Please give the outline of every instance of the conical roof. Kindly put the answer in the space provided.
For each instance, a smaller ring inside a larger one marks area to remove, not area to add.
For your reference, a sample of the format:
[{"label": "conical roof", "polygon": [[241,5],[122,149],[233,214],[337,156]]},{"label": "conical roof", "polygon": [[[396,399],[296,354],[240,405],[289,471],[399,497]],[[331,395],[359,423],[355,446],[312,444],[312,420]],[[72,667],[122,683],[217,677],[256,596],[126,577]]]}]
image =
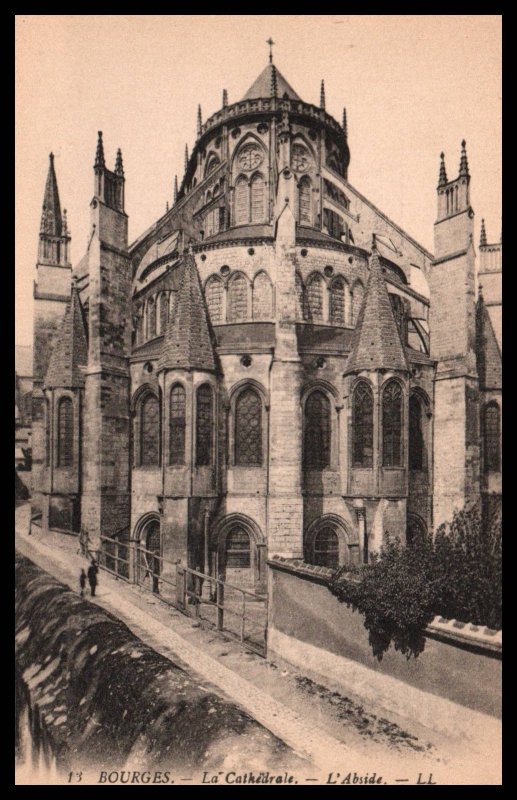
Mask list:
[{"label": "conical roof", "polygon": [[364,299],[359,314],[352,341],[352,348],[347,361],[346,372],[380,369],[409,370],[400,335],[393,313],[378,253],[374,247],[370,260],[370,271]]},{"label": "conical roof", "polygon": [[286,93],[289,99],[301,101],[301,99],[279,71],[273,64],[269,63],[260,74],[243,97],[242,100],[262,98],[268,98],[272,96],[272,90],[273,80],[276,79],[276,96],[282,99]]},{"label": "conical roof", "polygon": [[81,367],[86,367],[88,360],[88,351],[87,332],[85,319],[77,288],[73,285],[70,300],[68,304],[59,330],[55,338],[55,343],[50,358],[44,385],[48,388],[60,388],[65,387],[78,388],[84,386],[85,378]]},{"label": "conical roof", "polygon": [[216,363],[207,310],[195,259],[192,255],[186,255],[183,269],[183,273],[175,304],[174,312],[168,324],[164,337],[162,349],[158,364],[158,371],[166,369],[194,369],[215,371]]},{"label": "conical roof", "polygon": [[45,187],[41,223],[41,232],[54,236],[61,236],[62,230],[62,218],[58,188],[56,175],[54,165],[54,155],[50,152],[49,159],[49,168]]}]

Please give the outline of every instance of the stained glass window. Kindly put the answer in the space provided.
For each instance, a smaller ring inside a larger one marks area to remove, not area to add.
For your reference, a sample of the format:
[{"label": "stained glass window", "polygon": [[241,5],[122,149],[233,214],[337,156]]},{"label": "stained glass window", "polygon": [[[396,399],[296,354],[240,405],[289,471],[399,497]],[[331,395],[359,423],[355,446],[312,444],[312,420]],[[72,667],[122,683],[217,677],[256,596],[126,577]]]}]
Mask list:
[{"label": "stained glass window", "polygon": [[260,175],[255,175],[251,182],[251,223],[260,223],[265,221],[265,185],[263,177]]},{"label": "stained glass window", "polygon": [[331,285],[330,300],[330,316],[333,323],[344,325],[345,323],[345,296],[346,288],[345,281],[341,278],[336,278]]},{"label": "stained glass window", "polygon": [[383,451],[382,462],[384,467],[389,467],[402,466],[402,391],[400,386],[396,381],[391,381],[387,385],[383,392],[382,399]]},{"label": "stained glass window", "polygon": [[227,534],[226,541],[226,566],[232,568],[250,568],[250,539],[248,533],[242,529],[237,528],[232,530]]},{"label": "stained glass window", "polygon": [[353,288],[352,303],[352,323],[355,325],[357,322],[360,310],[363,302],[364,294],[364,289],[361,283],[356,283]]},{"label": "stained glass window", "polygon": [[248,287],[247,282],[243,275],[236,275],[231,281],[229,285],[228,296],[228,322],[236,322],[246,320],[248,316]]},{"label": "stained glass window", "polygon": [[485,472],[500,472],[500,414],[498,405],[494,403],[486,406],[484,412],[484,468]]},{"label": "stained glass window", "polygon": [[159,466],[160,444],[160,424],[159,403],[158,398],[150,394],[143,399],[141,406],[141,465],[146,466]]},{"label": "stained glass window", "polygon": [[73,462],[73,407],[71,399],[66,397],[59,400],[58,411],[58,449],[57,466],[62,467],[71,466]]},{"label": "stained glass window", "polygon": [[260,272],[256,277],[253,284],[253,320],[267,320],[272,318],[272,286],[268,276],[264,272]]},{"label": "stained glass window", "polygon": [[309,318],[313,321],[323,321],[323,278],[319,275],[315,275],[309,280],[307,291],[307,297],[309,314]]},{"label": "stained glass window", "polygon": [[235,220],[235,225],[247,224],[249,221],[249,187],[247,179],[242,177],[237,180],[235,186],[235,198],[234,196],[235,210],[234,214]]},{"label": "stained glass window", "polygon": [[160,333],[164,334],[167,326],[168,316],[168,297],[167,293],[162,293],[160,297]]},{"label": "stained glass window", "polygon": [[182,386],[176,385],[171,389],[170,396],[169,440],[169,465],[180,465],[185,463],[185,427],[186,423],[185,416],[185,391]]},{"label": "stained glass window", "polygon": [[210,318],[213,324],[223,322],[223,310],[222,306],[223,296],[223,284],[218,278],[214,277],[208,280],[206,287],[206,297]]},{"label": "stained glass window", "polygon": [[335,569],[339,566],[339,540],[336,531],[330,527],[325,527],[316,534],[313,547],[314,553],[314,557],[313,562],[315,565]]},{"label": "stained glass window", "polygon": [[409,470],[421,471],[425,468],[424,449],[423,423],[423,419],[422,415],[423,411],[422,403],[420,399],[416,394],[411,394],[409,402]]},{"label": "stained glass window", "polygon": [[355,388],[353,396],[352,429],[352,460],[353,466],[368,468],[372,467],[373,461],[373,396],[371,388],[364,382],[360,382]]},{"label": "stained glass window", "polygon": [[330,465],[330,438],[331,430],[330,403],[326,395],[321,390],[315,390],[309,396],[305,404],[304,458],[305,467],[315,469],[322,469]]},{"label": "stained glass window", "polygon": [[242,466],[256,466],[262,464],[262,402],[256,391],[251,388],[247,388],[238,396],[235,411],[235,464]]},{"label": "stained glass window", "polygon": [[298,272],[295,275],[295,286],[296,290],[298,307],[297,310],[297,318],[301,320],[306,320],[308,317],[306,305],[306,296],[304,287],[302,279]]},{"label": "stained glass window", "polygon": [[299,188],[299,225],[312,225],[311,212],[311,183],[308,178],[304,178],[300,181]]},{"label": "stained glass window", "polygon": [[196,418],[196,465],[201,466],[206,465],[210,465],[212,461],[212,391],[208,384],[204,384],[197,389],[196,398],[196,405],[197,409]]}]

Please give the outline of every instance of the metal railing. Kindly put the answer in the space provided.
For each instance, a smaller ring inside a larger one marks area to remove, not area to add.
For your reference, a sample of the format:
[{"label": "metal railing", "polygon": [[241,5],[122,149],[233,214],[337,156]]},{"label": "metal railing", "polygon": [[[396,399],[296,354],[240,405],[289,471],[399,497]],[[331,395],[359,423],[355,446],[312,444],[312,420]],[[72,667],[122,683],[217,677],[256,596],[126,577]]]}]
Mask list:
[{"label": "metal railing", "polygon": [[161,601],[206,624],[237,639],[243,646],[261,655],[265,655],[267,627],[267,596],[229,583],[222,579],[173,562],[133,541],[124,541],[101,535],[101,548],[95,551],[88,549],[89,557],[95,557],[100,568],[129,583],[135,583]]}]

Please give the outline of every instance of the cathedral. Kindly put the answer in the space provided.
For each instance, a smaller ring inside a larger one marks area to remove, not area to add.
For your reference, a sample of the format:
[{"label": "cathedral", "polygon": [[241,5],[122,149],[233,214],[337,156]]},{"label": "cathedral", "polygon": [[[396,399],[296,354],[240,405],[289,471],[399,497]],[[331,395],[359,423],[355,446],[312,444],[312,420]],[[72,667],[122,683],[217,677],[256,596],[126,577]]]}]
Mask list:
[{"label": "cathedral", "polygon": [[100,131],[95,152],[88,246],[82,258],[72,266],[66,210],[62,212],[52,153],[45,187],[34,292],[34,351],[32,407],[33,517],[44,530],[87,531],[94,547],[101,548],[104,538],[136,543],[170,563],[179,563],[259,591],[265,590],[268,557],[281,556],[325,567],[366,563],[388,534],[410,542],[451,518],[456,508],[501,494],[501,305],[502,241],[490,244],[483,224],[476,254],[466,143],[462,141],[458,172],[448,177],[443,153],[438,172],[434,254],[429,252],[350,184],[346,109],[340,123],[326,111],[323,82],[319,106],[304,102],[269,58],[267,65],[242,98],[231,104],[224,89],[221,108],[204,121],[198,109],[196,142],[185,158],[184,175],[165,214],[130,244],[124,196],[126,178],[120,149],[108,167]]}]

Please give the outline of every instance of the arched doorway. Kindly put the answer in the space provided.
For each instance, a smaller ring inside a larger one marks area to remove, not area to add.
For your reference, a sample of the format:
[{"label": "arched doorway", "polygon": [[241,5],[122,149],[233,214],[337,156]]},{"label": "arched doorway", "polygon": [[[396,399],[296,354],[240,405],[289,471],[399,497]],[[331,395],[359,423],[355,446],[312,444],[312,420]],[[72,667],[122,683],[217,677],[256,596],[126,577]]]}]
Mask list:
[{"label": "arched doorway", "polygon": [[242,515],[235,514],[221,521],[214,532],[213,539],[213,547],[215,551],[216,569],[218,576],[228,583],[238,587],[252,591],[260,591],[265,588],[265,565],[266,555],[265,540],[258,526],[250,519]]},{"label": "arched doorway", "polygon": [[157,515],[152,515],[141,521],[137,529],[135,537],[138,543],[137,552],[137,580],[139,584],[157,594],[160,592],[161,558],[161,540],[160,521]]},{"label": "arched doorway", "polygon": [[406,541],[407,545],[411,545],[423,540],[427,534],[427,527],[422,518],[415,514],[409,513],[407,516]]}]

